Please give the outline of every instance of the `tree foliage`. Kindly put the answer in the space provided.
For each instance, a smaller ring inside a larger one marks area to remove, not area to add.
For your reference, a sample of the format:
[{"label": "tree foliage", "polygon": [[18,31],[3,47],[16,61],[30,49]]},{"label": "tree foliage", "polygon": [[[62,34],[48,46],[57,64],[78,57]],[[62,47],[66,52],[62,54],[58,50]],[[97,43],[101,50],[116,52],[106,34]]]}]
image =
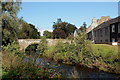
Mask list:
[{"label": "tree foliage", "polygon": [[22,20],[17,17],[17,13],[20,11],[21,7],[20,4],[21,6],[21,2],[18,2],[18,0],[11,0],[13,1],[9,0],[5,0],[2,2],[0,2],[1,7],[0,5],[1,8],[2,6],[2,11],[0,13],[1,13],[0,17],[2,22],[2,30],[1,28],[0,33],[2,33],[2,45],[5,46],[7,46],[10,42],[10,44],[14,41],[18,42],[17,41],[17,39],[20,38],[39,38],[40,36],[39,32],[37,30],[34,25],[30,24],[29,24],[26,22]]},{"label": "tree foliage", "polygon": [[17,2],[17,0],[12,2],[8,2],[8,0],[0,3],[2,7],[2,11],[0,16],[2,19],[2,44],[4,45],[8,45],[8,44],[13,42],[14,40],[17,41],[17,33],[19,25],[19,19],[17,18],[17,14],[19,11],[21,7],[20,6],[21,3],[19,2]]},{"label": "tree foliage", "polygon": [[86,27],[87,25],[84,21],[83,25],[78,29],[82,32],[86,32],[87,27],[86,29]]},{"label": "tree foliage", "polygon": [[46,29],[43,33],[43,37],[44,36],[47,38],[53,38],[53,33],[47,30]]},{"label": "tree foliage", "polygon": [[66,34],[65,34],[64,30],[62,30],[58,28],[58,29],[53,30],[53,36],[54,40],[56,37],[57,39],[62,38],[62,39],[66,38]]},{"label": "tree foliage", "polygon": [[29,24],[23,20],[21,20],[21,26],[18,33],[18,38],[27,39],[36,39],[40,38],[40,34],[37,29],[36,29],[34,25],[30,24]]},{"label": "tree foliage", "polygon": [[78,29],[75,27],[76,26],[66,22],[60,22],[62,23],[54,24],[53,26],[53,30],[54,28],[53,33],[53,38],[66,38],[70,35],[74,33],[75,29]]}]

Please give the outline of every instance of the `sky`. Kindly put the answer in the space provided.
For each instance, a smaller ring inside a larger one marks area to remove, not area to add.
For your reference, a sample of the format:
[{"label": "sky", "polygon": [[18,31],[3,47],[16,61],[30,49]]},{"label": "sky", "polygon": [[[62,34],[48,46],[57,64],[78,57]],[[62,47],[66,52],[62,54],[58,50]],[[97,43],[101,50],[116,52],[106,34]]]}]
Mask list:
[{"label": "sky", "polygon": [[56,22],[58,18],[61,18],[61,20],[72,24],[76,26],[78,28],[84,23],[82,22],[86,22],[86,23],[88,27],[91,23],[92,18],[95,17],[98,19],[102,16],[111,16],[109,17],[114,18],[118,16],[118,3],[116,2],[23,2],[21,6],[22,8],[18,14],[18,18],[23,17],[23,19],[27,22],[32,24],[36,26],[37,30],[38,28],[40,32],[41,30],[41,34],[44,30],[47,30],[52,31],[52,28],[53,22]]}]

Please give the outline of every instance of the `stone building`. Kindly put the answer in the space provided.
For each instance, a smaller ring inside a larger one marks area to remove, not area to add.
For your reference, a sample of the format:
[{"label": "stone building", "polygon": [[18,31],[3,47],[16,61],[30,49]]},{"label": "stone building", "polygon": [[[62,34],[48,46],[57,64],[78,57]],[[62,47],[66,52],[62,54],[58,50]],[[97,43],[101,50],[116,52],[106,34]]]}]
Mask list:
[{"label": "stone building", "polygon": [[120,41],[120,16],[112,19],[109,18],[111,17],[107,17],[107,19],[103,17],[100,18],[103,20],[98,20],[97,23],[98,25],[93,27],[91,30],[88,28],[90,30],[87,30],[87,37],[88,39],[93,41],[95,43],[100,43],[105,44],[103,43],[111,44],[112,42],[113,45],[117,45],[118,43],[116,42]]},{"label": "stone building", "polygon": [[93,44],[94,42],[94,30],[93,32],[94,28],[95,28],[99,25],[106,21],[110,20],[110,17],[108,16],[103,16],[99,19],[93,18],[92,21],[91,25],[86,29],[88,39],[91,40],[92,40]]}]

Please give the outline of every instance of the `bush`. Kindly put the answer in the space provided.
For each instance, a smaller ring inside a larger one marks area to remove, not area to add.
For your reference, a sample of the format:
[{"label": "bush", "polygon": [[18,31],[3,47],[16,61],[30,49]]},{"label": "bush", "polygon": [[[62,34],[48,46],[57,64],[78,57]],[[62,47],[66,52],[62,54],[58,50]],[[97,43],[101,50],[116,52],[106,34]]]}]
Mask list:
[{"label": "bush", "polygon": [[44,53],[44,56],[48,57],[46,58],[54,59],[54,60],[59,62],[59,61],[64,63],[71,64],[77,64],[87,66],[92,68],[96,67],[100,69],[101,70],[105,71],[112,72],[120,73],[120,69],[118,68],[120,65],[119,54],[117,49],[119,48],[116,46],[107,45],[97,44],[91,44],[91,42],[87,40],[86,39],[86,34],[84,32],[80,32],[82,33],[79,33],[79,35],[75,37],[73,41],[71,40],[72,43],[64,43],[60,42],[54,46],[50,47],[47,48]]},{"label": "bush", "polygon": [[13,78],[11,79],[15,78],[19,79],[24,78],[30,79],[37,78],[46,78],[44,79],[53,78],[58,78],[62,77],[61,73],[58,72],[52,68],[48,68],[43,66],[37,65],[33,62],[25,62],[22,60],[26,57],[22,58],[21,57],[11,54],[12,53],[7,53],[3,52],[3,70],[4,74],[2,75],[3,79],[6,78]]},{"label": "bush", "polygon": [[40,53],[41,54],[45,53],[45,50],[47,50],[47,41],[45,37],[44,36],[41,40],[40,44],[38,46],[38,48],[37,48]]},{"label": "bush", "polygon": [[13,41],[13,42],[8,44],[8,45],[3,47],[3,51],[6,51],[12,54],[21,55],[25,54],[23,53],[25,52],[21,51],[20,50],[19,44],[15,41]]},{"label": "bush", "polygon": [[56,61],[60,61],[71,64],[72,63],[77,63],[77,64],[81,62],[83,62],[84,59],[85,62],[89,62],[88,61],[87,57],[90,57],[92,54],[91,50],[90,52],[91,49],[90,42],[85,39],[86,37],[85,38],[85,33],[81,33],[80,35],[75,38],[74,39],[73,41],[71,40],[72,43],[65,42],[67,43],[60,42],[54,46],[50,47],[45,51],[44,56],[51,58],[52,58]]}]

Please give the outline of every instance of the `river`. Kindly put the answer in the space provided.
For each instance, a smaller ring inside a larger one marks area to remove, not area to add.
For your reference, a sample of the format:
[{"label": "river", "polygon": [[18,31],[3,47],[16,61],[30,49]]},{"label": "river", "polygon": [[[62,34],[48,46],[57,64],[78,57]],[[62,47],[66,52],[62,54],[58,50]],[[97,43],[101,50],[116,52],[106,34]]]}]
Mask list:
[{"label": "river", "polygon": [[[76,66],[68,65],[60,63],[56,63],[53,61],[48,61],[47,59],[41,58],[37,58],[36,60],[36,64],[38,64],[42,66],[51,67],[52,67],[59,70],[61,72],[63,72],[64,77],[70,78],[70,76],[76,74],[78,78],[110,78],[108,79],[112,78],[116,79],[120,79],[120,74],[116,74],[104,72],[100,71],[96,69],[92,69],[87,67],[80,66]],[[25,58],[24,61],[28,61],[28,59],[30,60],[30,58],[29,58]]]}]

